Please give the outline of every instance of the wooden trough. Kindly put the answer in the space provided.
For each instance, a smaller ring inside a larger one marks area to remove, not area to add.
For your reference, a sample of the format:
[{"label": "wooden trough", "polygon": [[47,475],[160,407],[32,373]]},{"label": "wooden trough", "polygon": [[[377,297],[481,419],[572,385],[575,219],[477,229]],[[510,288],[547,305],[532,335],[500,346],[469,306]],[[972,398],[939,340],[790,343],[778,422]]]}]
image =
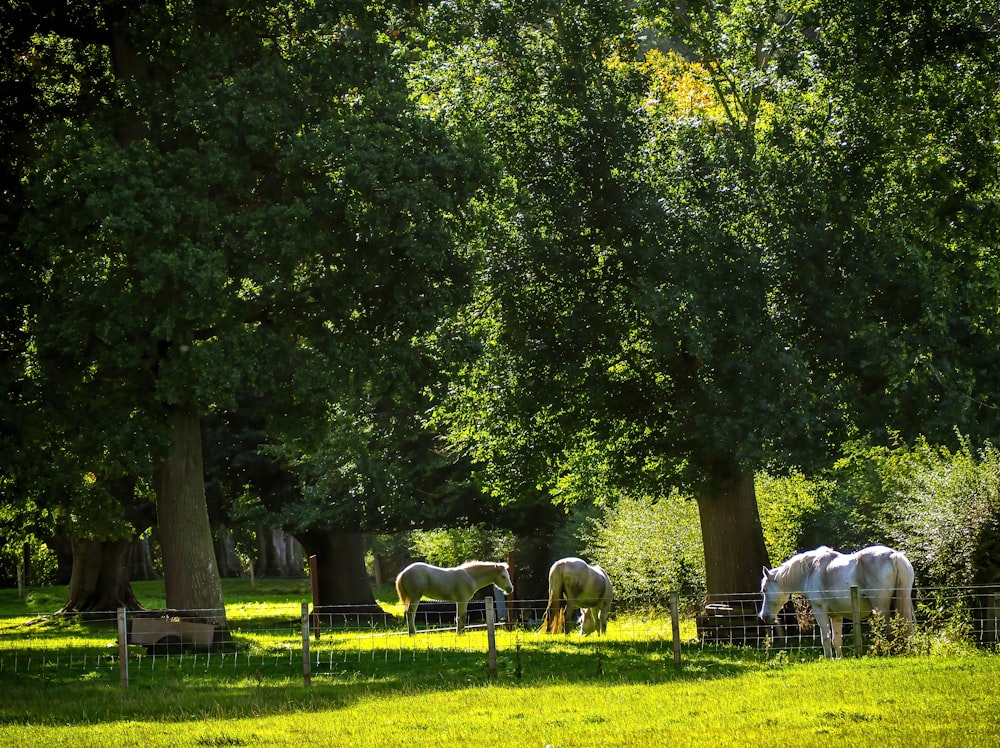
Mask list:
[{"label": "wooden trough", "polygon": [[200,649],[210,649],[215,641],[217,627],[213,624],[189,621],[174,617],[134,617],[129,622],[129,643],[146,646],[148,654],[160,654],[179,653],[186,647],[194,647]]}]

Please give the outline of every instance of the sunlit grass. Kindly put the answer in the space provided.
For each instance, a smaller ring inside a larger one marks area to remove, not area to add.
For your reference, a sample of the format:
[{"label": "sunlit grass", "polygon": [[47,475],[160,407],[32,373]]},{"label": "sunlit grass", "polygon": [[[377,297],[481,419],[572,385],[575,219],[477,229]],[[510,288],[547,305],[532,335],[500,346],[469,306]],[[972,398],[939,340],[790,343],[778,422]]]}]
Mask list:
[{"label": "sunlit grass", "polygon": [[208,689],[196,683],[122,691],[105,687],[48,691],[52,707],[47,716],[17,718],[6,705],[0,723],[0,744],[21,745],[28,742],[54,746],[280,745],[429,746],[486,744],[500,746],[621,746],[956,745],[996,745],[998,700],[993,685],[1000,673],[997,657],[980,655],[961,658],[885,658],[810,663],[771,668],[747,662],[731,662],[714,673],[702,668],[640,682],[573,676],[551,677],[524,683],[450,680],[433,683],[388,683],[363,678],[344,683],[319,680],[309,689],[292,679],[261,682],[251,676]]},{"label": "sunlit grass", "polygon": [[[61,603],[57,591],[34,591],[31,602],[0,590],[0,745],[166,746],[285,745],[418,746],[485,744],[496,746],[765,745],[989,745],[1000,741],[1000,701],[993,686],[1000,675],[1000,656],[968,649],[946,657],[891,657],[823,661],[817,652],[777,655],[749,648],[699,645],[692,620],[682,621],[683,667],[674,667],[669,617],[662,610],[615,615],[605,637],[553,636],[526,629],[496,629],[497,671],[492,677],[487,668],[487,636],[484,629],[423,631],[408,637],[401,624],[350,631],[326,628],[309,642],[311,686],[303,684],[300,606],[310,595],[305,580],[259,580],[255,591],[244,581],[226,589],[227,614],[234,645],[229,651],[187,652],[179,657],[150,657],[141,648],[130,647],[128,688],[121,688],[114,626],[41,616],[39,600]],[[140,599],[149,607],[156,605],[156,583],[139,583]]]}]

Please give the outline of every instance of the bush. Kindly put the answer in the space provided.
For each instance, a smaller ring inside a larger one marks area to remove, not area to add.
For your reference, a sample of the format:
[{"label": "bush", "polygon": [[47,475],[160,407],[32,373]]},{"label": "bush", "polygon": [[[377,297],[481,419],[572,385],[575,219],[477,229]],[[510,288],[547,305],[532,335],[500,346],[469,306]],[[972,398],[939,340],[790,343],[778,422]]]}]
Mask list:
[{"label": "bush", "polygon": [[411,549],[415,556],[425,559],[430,564],[449,567],[456,566],[471,560],[494,561],[506,561],[508,551],[514,547],[514,537],[507,531],[489,529],[481,526],[420,531],[414,531],[411,536]]},{"label": "bush", "polygon": [[897,496],[899,542],[905,546],[915,566],[919,568],[926,583],[937,585],[964,585],[994,583],[1000,579],[1000,541],[997,536],[1000,525],[1000,454],[989,442],[976,452],[964,438],[955,452],[921,443],[911,452],[909,468],[901,478]]},{"label": "bush", "polygon": [[687,597],[702,592],[705,586],[704,557],[697,506],[694,501],[682,497],[675,491],[669,497],[656,501],[648,497],[623,496],[600,517],[592,521],[586,536],[586,555],[606,569],[614,585],[616,601],[627,607],[666,605],[670,592],[678,592]]},{"label": "bush", "polygon": [[28,534],[16,542],[0,545],[0,579],[7,580],[12,587],[17,585],[18,570],[20,567],[25,575],[24,586],[44,586],[54,583],[58,564],[57,556],[45,543],[32,534]]},{"label": "bush", "polygon": [[833,513],[831,506],[831,487],[827,482],[809,479],[799,473],[793,473],[787,476],[773,476],[767,473],[759,473],[755,479],[755,487],[766,547],[769,557],[775,566],[797,553],[822,545],[836,546],[840,540],[828,529],[835,525],[831,520]]},{"label": "bush", "polygon": [[956,451],[920,440],[914,446],[876,447],[852,446],[831,474],[843,523],[855,540],[849,547],[856,548],[875,543],[892,545],[907,554],[916,569],[918,584],[944,586],[992,583],[1000,579],[1000,453],[989,442],[976,451],[967,439],[961,437]]}]

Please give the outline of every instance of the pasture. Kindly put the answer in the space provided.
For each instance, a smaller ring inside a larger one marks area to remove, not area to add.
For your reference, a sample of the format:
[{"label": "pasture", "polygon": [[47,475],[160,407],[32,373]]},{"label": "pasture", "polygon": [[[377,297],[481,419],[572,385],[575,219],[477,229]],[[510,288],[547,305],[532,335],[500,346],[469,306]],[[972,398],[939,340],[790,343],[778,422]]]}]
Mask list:
[{"label": "pasture", "polygon": [[[315,745],[392,746],[489,745],[497,746],[700,745],[1000,745],[1000,699],[995,692],[1000,658],[985,648],[957,647],[942,656],[868,657],[824,662],[821,652],[777,653],[763,649],[696,643],[692,621],[682,624],[683,666],[675,670],[669,639],[669,620],[663,614],[613,616],[606,637],[548,636],[529,630],[498,631],[498,678],[489,680],[485,664],[486,633],[472,629],[459,638],[450,632],[387,636],[354,632],[355,643],[327,632],[310,688],[303,685],[298,655],[287,643],[298,622],[289,614],[305,597],[306,583],[262,581],[254,594],[243,580],[227,584],[227,610],[239,651],[227,657],[134,658],[129,688],[121,689],[114,660],[52,663],[58,652],[104,646],[115,637],[108,627],[69,621],[20,624],[57,607],[62,590],[33,590],[21,601],[14,592],[0,591],[0,655],[43,639],[51,648],[48,663],[10,667],[8,657],[0,670],[0,745],[228,746]],[[140,597],[148,606],[158,605],[155,586],[136,585]]]}]

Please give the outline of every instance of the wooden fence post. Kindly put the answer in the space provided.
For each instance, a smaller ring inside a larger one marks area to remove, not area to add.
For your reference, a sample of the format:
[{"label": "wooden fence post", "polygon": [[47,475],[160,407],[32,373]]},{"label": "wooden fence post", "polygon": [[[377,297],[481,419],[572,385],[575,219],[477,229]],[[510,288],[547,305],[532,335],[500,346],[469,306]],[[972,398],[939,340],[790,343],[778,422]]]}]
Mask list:
[{"label": "wooden fence post", "polygon": [[852,585],[850,589],[851,595],[853,632],[855,653],[859,658],[863,652],[862,639],[859,591],[858,586]]},{"label": "wooden fence post", "polygon": [[120,685],[122,689],[127,689],[129,685],[128,660],[128,648],[126,608],[118,608],[117,615],[118,633],[120,673]]},{"label": "wooden fence post", "polygon": [[989,597],[990,603],[990,607],[987,613],[989,624],[989,632],[990,636],[988,643],[996,645],[1000,640],[1000,627],[998,627],[998,610],[1000,610],[1000,594],[993,592]]},{"label": "wooden fence post", "polygon": [[320,619],[319,615],[316,611],[319,604],[318,560],[316,554],[309,557],[313,611],[313,625],[315,638],[320,639]]},{"label": "wooden fence post", "polygon": [[305,686],[311,686],[311,662],[309,646],[310,636],[309,603],[302,603],[301,612],[302,648],[303,672],[303,680]]},{"label": "wooden fence post", "polygon": [[485,610],[488,645],[488,663],[489,677],[496,680],[497,674],[497,659],[495,635],[494,599],[491,595],[485,598]]},{"label": "wooden fence post", "polygon": [[680,638],[679,615],[679,594],[675,592],[670,594],[670,607],[673,651],[674,657],[674,665],[678,670],[681,666],[681,649]]},{"label": "wooden fence post", "polygon": [[520,623],[520,619],[517,602],[516,593],[517,595],[516,581],[515,552],[512,549],[507,555],[508,570],[511,580],[513,589],[509,596],[507,596],[508,609],[505,627],[510,631],[516,623]]}]

